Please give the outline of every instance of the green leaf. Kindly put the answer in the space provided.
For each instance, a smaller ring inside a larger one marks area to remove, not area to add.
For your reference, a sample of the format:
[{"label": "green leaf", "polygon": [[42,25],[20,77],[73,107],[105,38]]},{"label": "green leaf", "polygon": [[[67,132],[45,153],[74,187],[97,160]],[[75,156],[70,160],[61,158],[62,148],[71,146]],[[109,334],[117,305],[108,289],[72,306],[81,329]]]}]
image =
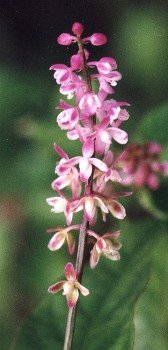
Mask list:
[{"label": "green leaf", "polygon": [[159,235],[158,239],[154,248],[154,252],[152,260],[152,266],[150,279],[148,287],[146,292],[140,298],[135,311],[135,343],[134,350],[140,350],[144,349],[155,350],[166,350],[168,342],[167,324],[168,306],[168,292],[167,294],[168,278],[167,270],[168,262],[168,257],[167,253],[168,239],[166,231]]},{"label": "green leaf", "polygon": [[[132,349],[134,338],[134,328],[133,323],[134,309],[136,302],[146,287],[149,277],[149,264],[153,241],[154,243],[157,238],[157,234],[161,229],[164,224],[154,220],[153,222],[146,220],[131,225],[127,219],[120,224],[123,232],[122,239],[123,247],[121,251],[121,260],[117,262],[113,262],[102,258],[96,269],[92,271],[88,266],[84,269],[83,283],[90,291],[90,295],[86,297],[81,296],[79,304],[76,325],[74,344],[73,349],[90,350],[98,350],[104,348],[108,350],[114,349],[121,350],[125,350]],[[63,346],[64,335],[67,311],[65,299],[61,294],[55,296],[51,295],[35,310],[25,324],[21,332],[13,349],[17,350],[40,349],[50,350],[54,349],[61,350]]]}]

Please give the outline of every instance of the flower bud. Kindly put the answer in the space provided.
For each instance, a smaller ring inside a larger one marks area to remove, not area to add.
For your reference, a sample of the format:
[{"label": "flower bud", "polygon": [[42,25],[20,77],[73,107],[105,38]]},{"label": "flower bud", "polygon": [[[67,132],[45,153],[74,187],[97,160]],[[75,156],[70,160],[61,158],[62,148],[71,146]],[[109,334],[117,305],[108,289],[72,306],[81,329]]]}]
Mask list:
[{"label": "flower bud", "polygon": [[90,40],[91,44],[95,46],[99,46],[105,44],[107,42],[107,38],[104,34],[98,33],[94,33],[90,38]]},{"label": "flower bud", "polygon": [[75,22],[72,27],[72,32],[76,35],[80,36],[83,32],[83,25],[81,23],[77,22]]},{"label": "flower bud", "polygon": [[75,37],[67,33],[63,33],[57,38],[57,42],[61,45],[70,45],[75,38],[73,38]]}]

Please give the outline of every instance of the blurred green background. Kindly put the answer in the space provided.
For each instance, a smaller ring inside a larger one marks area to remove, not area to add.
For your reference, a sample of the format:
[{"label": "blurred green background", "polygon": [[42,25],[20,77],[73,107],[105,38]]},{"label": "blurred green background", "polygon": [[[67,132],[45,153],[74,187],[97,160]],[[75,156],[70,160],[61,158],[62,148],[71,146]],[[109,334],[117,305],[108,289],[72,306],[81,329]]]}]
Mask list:
[{"label": "blurred green background", "polygon": [[[168,111],[167,96],[168,84],[167,61],[167,34],[168,14],[166,1],[86,1],[49,1],[0,0],[0,127],[1,143],[0,154],[1,168],[0,197],[0,272],[1,300],[0,307],[1,349],[29,350],[36,349],[44,350],[61,349],[66,319],[66,309],[65,300],[60,296],[47,296],[47,287],[62,276],[64,265],[69,259],[66,247],[57,253],[51,253],[47,248],[49,236],[45,233],[47,228],[64,224],[64,216],[51,214],[44,198],[54,195],[49,183],[54,179],[54,167],[58,159],[52,148],[53,142],[60,144],[71,156],[78,153],[80,148],[77,143],[67,142],[64,132],[60,131],[55,123],[56,113],[55,108],[60,97],[52,73],[47,70],[52,63],[63,63],[68,64],[70,55],[75,52],[75,48],[59,47],[56,42],[56,37],[62,32],[69,32],[74,21],[80,21],[84,24],[86,35],[96,32],[104,32],[108,37],[108,44],[104,47],[90,48],[91,60],[105,56],[116,57],[118,64],[118,69],[124,77],[116,89],[116,99],[131,102],[130,119],[123,127],[129,132],[129,142],[144,142],[154,140],[161,142],[164,147],[164,160],[168,154]],[[108,230],[121,227],[123,247],[121,251],[121,261],[114,263],[102,259],[95,271],[91,271],[87,265],[84,276],[84,285],[91,290],[91,295],[79,304],[74,349],[97,350],[104,348],[108,350],[147,350],[166,350],[168,341],[167,252],[167,180],[162,178],[160,189],[152,194],[141,191],[124,201],[129,217],[121,223],[111,219],[107,222]],[[98,229],[106,231],[105,226]],[[29,316],[37,305],[33,315]]]}]

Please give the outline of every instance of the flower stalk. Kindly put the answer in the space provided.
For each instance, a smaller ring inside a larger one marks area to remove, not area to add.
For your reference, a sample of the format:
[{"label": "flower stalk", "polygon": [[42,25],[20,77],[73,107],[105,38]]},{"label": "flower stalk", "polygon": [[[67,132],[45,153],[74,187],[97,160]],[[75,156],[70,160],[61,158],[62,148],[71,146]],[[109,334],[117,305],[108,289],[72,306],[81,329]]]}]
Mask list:
[{"label": "flower stalk", "polygon": [[[77,42],[79,52],[71,57],[70,67],[63,64],[54,64],[49,68],[54,71],[54,77],[60,86],[60,92],[67,97],[67,101],[61,99],[58,108],[62,110],[57,117],[57,122],[60,128],[66,131],[69,140],[79,139],[82,145],[82,155],[70,158],[58,145],[54,144],[54,149],[61,159],[56,166],[55,171],[58,176],[52,183],[52,187],[56,192],[58,196],[47,199],[47,203],[52,206],[51,211],[57,214],[63,212],[66,219],[67,227],[50,229],[48,233],[55,233],[51,239],[48,246],[51,251],[55,251],[61,248],[63,244],[67,243],[69,253],[73,254],[75,250],[75,240],[73,234],[73,230],[79,230],[79,235],[75,268],[69,261],[65,267],[65,280],[56,283],[48,288],[49,293],[56,293],[61,290],[66,297],[67,303],[69,309],[64,344],[64,350],[70,350],[72,346],[79,292],[86,297],[90,291],[81,284],[88,236],[93,240],[93,247],[90,256],[90,265],[92,269],[96,267],[101,255],[116,262],[120,257],[119,250],[121,245],[117,240],[121,231],[98,234],[89,228],[95,224],[97,217],[97,208],[101,211],[103,221],[106,221],[106,215],[110,212],[116,219],[124,219],[127,212],[117,198],[130,195],[130,192],[122,192],[116,193],[110,188],[115,182],[122,183],[123,171],[117,160],[110,148],[113,141],[123,145],[129,140],[126,132],[119,128],[122,122],[127,120],[129,116],[127,111],[121,107],[130,105],[125,102],[118,102],[107,97],[115,92],[113,88],[121,78],[121,74],[116,70],[117,66],[116,62],[113,58],[105,57],[97,61],[88,62],[89,53],[83,46],[88,43],[95,46],[104,45],[107,40],[106,35],[99,33],[95,33],[86,38],[81,38],[83,27],[81,23],[74,23],[72,27],[73,35],[66,33],[62,33],[57,40],[60,45],[70,45]],[[83,210],[82,221],[81,225],[71,225],[74,213]],[[99,83],[99,90],[96,94],[92,88],[93,79]],[[71,190],[71,198],[64,193],[64,189],[68,186]],[[69,102],[74,95],[76,105],[72,106]],[[97,73],[89,73],[92,68],[97,69]],[[79,73],[83,71],[83,77]]]}]

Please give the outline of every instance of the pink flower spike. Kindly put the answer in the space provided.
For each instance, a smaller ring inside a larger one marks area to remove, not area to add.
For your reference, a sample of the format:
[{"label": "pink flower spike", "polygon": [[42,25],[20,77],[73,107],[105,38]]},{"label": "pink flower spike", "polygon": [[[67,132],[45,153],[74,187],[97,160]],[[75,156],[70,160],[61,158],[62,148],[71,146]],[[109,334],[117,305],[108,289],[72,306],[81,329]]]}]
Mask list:
[{"label": "pink flower spike", "polygon": [[72,31],[75,35],[79,36],[83,33],[83,29],[84,29],[82,24],[78,22],[75,22],[72,27]]},{"label": "pink flower spike", "polygon": [[67,33],[63,33],[57,38],[57,42],[61,45],[63,45],[67,46],[71,44],[76,41],[76,37],[73,36]]}]

